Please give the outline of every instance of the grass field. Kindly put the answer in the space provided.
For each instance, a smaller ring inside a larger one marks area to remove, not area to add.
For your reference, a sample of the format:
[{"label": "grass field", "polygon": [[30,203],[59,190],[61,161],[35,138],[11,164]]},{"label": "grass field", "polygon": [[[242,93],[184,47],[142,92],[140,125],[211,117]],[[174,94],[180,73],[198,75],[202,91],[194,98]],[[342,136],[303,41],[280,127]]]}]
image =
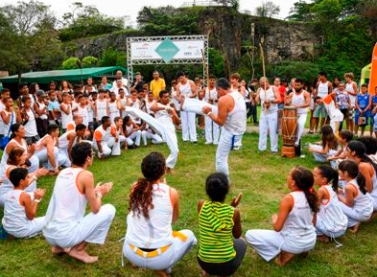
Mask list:
[{"label": "grass field", "polygon": [[[104,203],[112,203],[118,211],[110,230],[106,244],[102,246],[90,245],[88,253],[99,256],[99,263],[92,265],[85,265],[67,256],[55,257],[51,255],[49,246],[41,236],[27,240],[12,240],[0,241],[0,276],[131,276],[154,276],[149,270],[133,269],[128,262],[121,266],[121,253],[123,242],[118,242],[126,233],[126,219],[128,203],[128,193],[131,185],[140,175],[140,164],[143,157],[151,151],[160,151],[168,155],[167,146],[150,146],[124,152],[122,156],[102,161],[96,160],[91,170],[95,174],[96,181],[114,181],[114,188],[104,199]],[[288,159],[268,153],[257,153],[258,134],[248,134],[244,136],[242,150],[230,154],[230,171],[233,185],[228,200],[242,191],[244,195],[240,207],[244,234],[248,229],[259,228],[271,229],[271,215],[277,212],[280,200],[288,191],[285,185],[286,175],[293,166],[300,165],[312,168],[316,165],[309,154],[303,159]],[[235,276],[377,276],[377,221],[370,224],[362,224],[359,233],[355,234],[348,233],[338,240],[344,245],[337,249],[333,243],[327,244],[319,243],[306,259],[298,258],[284,268],[280,268],[273,263],[267,264],[249,247],[242,265]],[[198,145],[180,142],[180,153],[175,175],[166,177],[169,184],[178,189],[180,196],[180,218],[174,226],[175,230],[190,228],[198,236],[198,226],[196,206],[198,200],[205,197],[204,182],[207,175],[215,171],[215,146],[205,146],[202,139]],[[196,261],[197,246],[173,268],[173,276],[200,276],[200,269]],[[43,215],[47,209],[48,201],[53,190],[54,178],[49,177],[41,180],[37,186],[49,189],[47,195],[40,204],[39,215]],[[305,137],[303,143],[319,139]],[[0,208],[0,217],[4,213]]]}]

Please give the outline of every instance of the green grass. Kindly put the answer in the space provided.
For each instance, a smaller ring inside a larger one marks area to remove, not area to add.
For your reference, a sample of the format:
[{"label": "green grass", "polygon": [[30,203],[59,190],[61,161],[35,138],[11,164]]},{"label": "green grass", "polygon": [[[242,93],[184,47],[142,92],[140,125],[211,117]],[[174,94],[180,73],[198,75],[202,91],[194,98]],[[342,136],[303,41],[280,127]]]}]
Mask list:
[{"label": "green grass", "polygon": [[[127,261],[124,268],[121,267],[121,253],[123,242],[118,241],[125,236],[129,189],[131,185],[140,175],[140,164],[143,157],[151,151],[162,151],[166,156],[169,152],[166,146],[150,146],[124,152],[122,156],[102,161],[96,160],[91,169],[97,181],[114,181],[114,187],[110,194],[104,197],[104,202],[113,204],[118,211],[112,225],[105,246],[90,245],[88,253],[99,256],[99,263],[92,265],[85,265],[67,256],[55,257],[51,255],[49,246],[42,236],[27,240],[12,240],[0,241],[0,276],[111,276],[153,276],[151,271],[143,269],[133,269]],[[268,153],[257,153],[258,134],[248,134],[244,136],[243,147],[240,151],[231,153],[229,163],[233,185],[227,201],[240,192],[244,194],[240,207],[244,233],[251,228],[264,228],[271,229],[271,215],[277,212],[280,200],[288,191],[285,184],[286,175],[293,166],[300,165],[312,168],[316,165],[309,154],[305,159],[289,159]],[[377,276],[377,239],[376,232],[377,222],[362,224],[359,233],[355,235],[348,233],[338,240],[345,245],[337,249],[334,244],[318,244],[306,259],[298,258],[284,268],[279,268],[273,263],[267,264],[249,247],[244,261],[235,276]],[[215,146],[205,146],[202,139],[198,145],[180,142],[180,153],[175,175],[166,177],[169,184],[178,189],[180,196],[180,218],[174,226],[175,230],[186,228],[193,230],[198,236],[198,226],[196,206],[198,200],[206,197],[204,189],[204,182],[207,175],[215,171]],[[193,251],[183,258],[173,269],[174,276],[200,276],[200,269],[196,261],[197,245]],[[54,177],[40,179],[39,187],[48,188],[48,193],[40,205],[39,216],[45,213],[54,186]],[[319,140],[318,136],[310,138],[305,137],[304,142]],[[4,213],[0,208],[0,217]]]}]

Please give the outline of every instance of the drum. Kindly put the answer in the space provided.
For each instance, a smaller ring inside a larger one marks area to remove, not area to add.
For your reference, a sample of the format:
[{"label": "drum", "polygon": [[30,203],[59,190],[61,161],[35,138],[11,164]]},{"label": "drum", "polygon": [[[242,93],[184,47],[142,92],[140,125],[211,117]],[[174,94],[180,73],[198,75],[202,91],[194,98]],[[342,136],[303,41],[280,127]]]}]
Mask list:
[{"label": "drum", "polygon": [[292,106],[285,106],[283,110],[282,123],[282,131],[283,145],[286,146],[293,146],[296,141],[297,137],[297,108]]}]

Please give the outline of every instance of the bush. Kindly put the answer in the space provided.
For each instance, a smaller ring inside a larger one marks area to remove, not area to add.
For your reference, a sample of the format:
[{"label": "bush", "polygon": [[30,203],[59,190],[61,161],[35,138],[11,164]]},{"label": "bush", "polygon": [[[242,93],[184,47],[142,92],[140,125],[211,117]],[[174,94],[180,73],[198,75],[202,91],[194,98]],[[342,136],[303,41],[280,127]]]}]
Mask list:
[{"label": "bush", "polygon": [[83,58],[82,63],[82,67],[85,68],[92,67],[96,67],[98,62],[98,59],[95,57],[91,56],[87,56]]},{"label": "bush", "polygon": [[102,67],[107,66],[126,66],[127,61],[126,56],[127,55],[123,52],[121,52],[112,48],[110,48],[102,52],[101,57],[98,62],[98,66]]},{"label": "bush", "polygon": [[67,69],[65,70],[72,69],[76,69],[80,68],[80,65],[81,63],[79,59],[75,57],[71,57],[62,62],[61,69]]}]

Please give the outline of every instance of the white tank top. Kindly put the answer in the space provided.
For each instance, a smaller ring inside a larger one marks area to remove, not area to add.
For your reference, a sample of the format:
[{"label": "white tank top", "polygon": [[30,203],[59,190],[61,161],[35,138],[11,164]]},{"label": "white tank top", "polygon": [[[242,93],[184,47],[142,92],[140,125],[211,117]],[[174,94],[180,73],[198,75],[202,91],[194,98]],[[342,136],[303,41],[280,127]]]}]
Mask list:
[{"label": "white tank top", "polygon": [[13,190],[8,191],[5,197],[4,214],[2,221],[2,223],[7,232],[11,234],[17,233],[18,234],[23,230],[27,231],[30,220],[27,219],[25,209],[20,203],[20,196],[25,191],[21,190]]},{"label": "white tank top", "polygon": [[70,232],[79,222],[85,215],[87,200],[84,194],[79,191],[76,181],[79,174],[84,171],[82,168],[71,168],[71,167],[62,170],[56,178],[54,189],[48,208],[46,215],[46,225],[43,231],[45,237],[53,239],[64,239],[70,236]]},{"label": "white tank top", "polygon": [[62,116],[62,128],[65,129],[67,128],[67,124],[71,122],[73,119],[72,113],[72,109],[69,104],[62,103],[61,105],[63,105],[65,107],[69,106],[70,107],[70,111],[68,115],[64,112],[63,111],[61,112]]},{"label": "white tank top", "polygon": [[94,110],[93,110],[91,105],[89,103],[87,106],[88,117],[88,121],[89,123],[93,122],[94,114]]},{"label": "white tank top", "polygon": [[[2,132],[0,132],[6,136],[8,135],[10,128],[10,126],[16,123],[16,115],[13,111],[12,113],[5,110],[4,111],[6,115],[6,116],[10,115],[10,119],[8,124],[4,124],[6,123],[3,121],[2,122]],[[13,117],[12,115],[13,113]]]},{"label": "white tank top", "polygon": [[155,114],[153,113],[155,112],[151,111],[151,107],[157,102],[154,100],[151,102],[149,102],[146,98],[146,103],[147,113],[150,114]]},{"label": "white tank top", "polygon": [[175,127],[172,120],[172,116],[165,110],[167,107],[170,107],[170,105],[164,105],[160,103],[157,103],[158,107],[162,107],[166,108],[163,110],[160,110],[155,113],[155,118],[165,126],[170,132],[174,132],[175,134]]},{"label": "white tank top", "polygon": [[[350,184],[354,186],[357,190],[358,194],[357,195],[354,199],[354,206],[351,208],[353,209],[359,214],[366,217],[370,216],[373,211],[373,204],[370,196],[369,193],[363,194],[360,190],[359,186],[356,179],[352,179],[348,184]],[[345,194],[345,186],[343,189],[343,193]]]},{"label": "white tank top", "polygon": [[180,103],[178,99],[177,101],[177,93],[178,93],[177,91],[172,89],[171,92],[171,101],[174,105],[176,110],[180,110]]},{"label": "white tank top", "polygon": [[[272,101],[275,99],[274,91],[272,86],[271,86],[265,91],[262,87],[260,90],[259,97],[260,95],[261,105],[261,113],[268,115],[274,113],[276,113],[278,110],[278,105],[274,103],[271,102]],[[264,106],[264,103],[266,100],[270,101],[270,107],[267,110]]]},{"label": "white tank top", "polygon": [[[43,101],[41,102],[38,101],[36,102],[39,109],[42,110],[46,107],[45,103]],[[45,113],[41,115],[40,114],[39,118],[44,120],[47,119],[48,119],[47,113],[46,115]]]},{"label": "white tank top", "polygon": [[10,181],[6,175],[7,170],[11,167],[14,167],[14,165],[7,165],[9,164],[5,165],[5,166],[0,168],[0,178],[2,179],[2,183],[0,185],[0,195],[4,196],[8,191],[13,190],[14,186],[13,185]]},{"label": "white tank top", "polygon": [[131,125],[127,126],[129,125],[125,125],[126,129],[125,132],[126,130],[126,135],[129,136],[129,133],[132,132],[133,128],[134,130],[132,123]]},{"label": "white tank top", "polygon": [[217,106],[218,102],[214,100],[218,100],[218,94],[216,88],[214,88],[211,90],[207,87],[205,91],[204,101],[205,100],[208,104],[209,102],[210,97],[213,101],[214,99],[213,105]]},{"label": "white tank top", "polygon": [[241,95],[238,91],[234,92],[227,94],[232,97],[234,102],[234,107],[232,111],[228,113],[226,120],[223,126],[224,130],[228,131],[234,135],[241,135],[245,132],[246,128],[246,106],[242,95]]},{"label": "white tank top", "polygon": [[[292,100],[292,105],[304,105],[305,103],[304,90],[301,90],[303,91],[299,94],[296,94],[296,92],[291,92],[293,93]],[[306,108],[297,108],[297,114],[299,115],[306,114],[308,113],[308,109]]]},{"label": "white tank top", "polygon": [[[95,130],[95,134],[96,132],[100,132],[102,135],[102,140],[100,141],[105,142],[106,142],[110,139],[111,135],[111,131],[112,127],[111,126],[109,127],[105,130],[103,129],[103,125],[101,125]],[[95,136],[94,134],[93,139],[93,143],[96,143]]]},{"label": "white tank top", "polygon": [[96,101],[97,117],[97,121],[101,121],[101,120],[103,116],[107,116],[107,108],[108,102],[105,100],[100,101],[98,98]]},{"label": "white tank top", "polygon": [[149,219],[145,218],[141,213],[139,216],[132,211],[127,215],[127,224],[126,241],[140,248],[154,249],[168,245],[172,243],[172,225],[173,209],[170,197],[170,187],[165,184],[153,184],[152,201],[154,208],[149,210]]},{"label": "white tank top", "polygon": [[21,144],[19,143],[14,139],[12,139],[5,148],[2,154],[1,163],[1,167],[5,167],[7,164],[7,163],[9,156],[7,152],[7,149],[9,145],[11,142],[16,144],[17,146],[23,148],[27,153],[27,144],[26,140],[22,139],[22,143]]},{"label": "white tank top", "polygon": [[109,113],[111,114],[109,114],[111,122],[113,125],[115,117],[120,116],[120,114],[119,110],[117,106],[117,102],[116,101],[114,102],[109,102],[108,107],[109,105]]},{"label": "white tank top", "polygon": [[282,231],[281,231],[283,235],[290,235],[291,232],[298,236],[308,234],[306,233],[315,232],[315,229],[312,222],[313,220],[313,213],[309,205],[304,192],[300,191],[296,191],[290,193],[294,200],[294,205],[286,220],[284,225]]},{"label": "white tank top", "polygon": [[[354,93],[355,91],[353,87],[353,82],[349,83],[347,82],[346,84],[346,88],[345,88],[347,92],[349,91]],[[355,107],[356,97],[355,95],[347,94],[349,95],[350,103],[352,107]]]},{"label": "white tank top", "polygon": [[317,218],[321,220],[328,231],[335,233],[342,231],[347,229],[348,220],[340,207],[338,198],[331,185],[322,186],[322,188],[326,189],[328,198],[321,201],[320,210],[317,214]]},{"label": "white tank top", "polygon": [[83,124],[86,126],[88,126],[89,122],[89,118],[87,106],[86,104],[85,107],[82,108],[80,105],[78,107],[77,114],[82,116],[83,120]]},{"label": "white tank top", "polygon": [[28,122],[24,125],[25,131],[25,137],[33,137],[38,135],[36,123],[34,112],[30,109],[31,110],[27,111],[26,112],[28,116]]},{"label": "white tank top", "polygon": [[187,80],[186,84],[184,84],[180,83],[179,86],[179,90],[181,94],[187,97],[190,97],[192,95],[192,91],[190,83],[190,80]]},{"label": "white tank top", "polygon": [[[127,98],[123,97],[125,98],[119,98],[119,100],[124,108],[125,107],[127,106]],[[126,112],[123,110],[121,111],[120,112],[121,115],[120,115],[123,119],[126,115]]]},{"label": "white tank top", "polygon": [[321,97],[322,99],[326,96],[328,95],[329,91],[328,83],[330,82],[326,81],[325,83],[319,82],[318,89],[318,97]]},{"label": "white tank top", "polygon": [[73,134],[75,134],[75,131],[73,130],[69,131],[68,131],[64,133],[64,134],[59,137],[59,147],[60,149],[64,149],[68,148],[69,143],[68,139],[68,135]]},{"label": "white tank top", "polygon": [[45,146],[42,145],[42,142],[46,139],[44,138],[51,137],[49,134],[47,134],[39,140],[36,144],[35,146],[35,150],[36,152],[42,150]]}]

